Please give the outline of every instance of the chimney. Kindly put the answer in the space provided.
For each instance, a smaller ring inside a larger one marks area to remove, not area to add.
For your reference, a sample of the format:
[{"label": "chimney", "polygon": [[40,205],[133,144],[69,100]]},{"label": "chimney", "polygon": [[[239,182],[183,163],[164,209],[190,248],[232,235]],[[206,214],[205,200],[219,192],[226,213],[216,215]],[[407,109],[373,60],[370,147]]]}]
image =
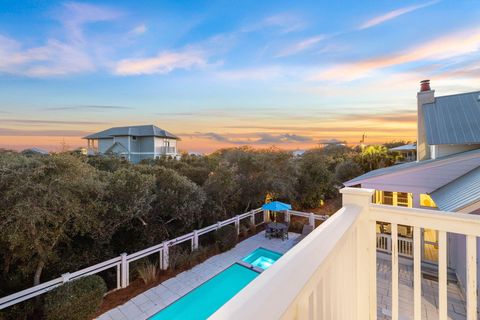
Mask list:
[{"label": "chimney", "polygon": [[431,91],[430,84],[430,80],[426,79],[428,80],[424,80],[420,81],[420,86],[421,84],[420,91],[420,92],[429,91]]},{"label": "chimney", "polygon": [[430,80],[422,80],[420,83],[420,90],[417,94],[417,161],[420,161],[430,159],[430,146],[427,144],[426,139],[425,127],[423,111],[423,104],[435,103],[435,97],[434,95],[435,91],[430,89]]}]

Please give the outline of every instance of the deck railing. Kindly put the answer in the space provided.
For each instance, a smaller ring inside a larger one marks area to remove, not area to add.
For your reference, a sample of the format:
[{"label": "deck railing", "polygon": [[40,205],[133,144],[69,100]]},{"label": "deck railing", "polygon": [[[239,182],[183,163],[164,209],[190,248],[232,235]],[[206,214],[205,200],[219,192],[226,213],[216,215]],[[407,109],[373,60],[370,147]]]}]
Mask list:
[{"label": "deck railing", "polygon": [[[87,276],[99,273],[107,269],[116,268],[117,280],[117,289],[126,288],[129,284],[129,264],[137,260],[144,258],[153,254],[158,254],[160,269],[167,270],[169,263],[169,248],[175,245],[186,242],[191,242],[191,249],[194,250],[198,248],[199,244],[199,236],[212,232],[227,225],[234,224],[238,234],[240,227],[240,222],[244,219],[250,219],[251,223],[256,226],[260,225],[268,221],[268,214],[260,208],[258,208],[217,223],[170,240],[167,240],[161,243],[131,254],[123,253],[119,256],[72,273],[66,273],[57,278],[7,296],[0,298],[0,310],[45,293],[67,282]],[[294,216],[309,217],[309,223],[314,226],[316,220],[325,220],[329,217],[327,216],[290,210],[286,212],[288,217]]]},{"label": "deck railing", "polygon": [[466,294],[467,306],[467,320],[477,319],[477,238],[480,234],[480,216],[448,212],[377,205],[371,203],[373,190],[354,188],[346,188],[341,191],[343,195],[343,208],[315,230],[216,312],[211,319],[319,319],[360,320],[377,318],[377,245],[379,240],[386,249],[385,238],[378,238],[376,232],[376,222],[381,221],[391,224],[391,307],[392,320],[399,320],[399,248],[398,225],[413,226],[413,245],[403,251],[413,250],[413,300],[414,320],[421,319],[422,311],[421,254],[420,236],[422,228],[438,230],[439,240],[438,319],[443,320],[448,319],[447,298],[447,233],[454,233],[466,236],[466,257],[465,261],[467,280]]}]

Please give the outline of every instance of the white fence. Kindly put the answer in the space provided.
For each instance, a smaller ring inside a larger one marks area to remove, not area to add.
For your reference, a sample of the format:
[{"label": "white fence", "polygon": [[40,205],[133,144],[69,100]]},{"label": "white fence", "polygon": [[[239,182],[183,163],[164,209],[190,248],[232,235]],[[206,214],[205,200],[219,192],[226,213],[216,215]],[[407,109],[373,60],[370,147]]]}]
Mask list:
[{"label": "white fence", "polygon": [[[244,219],[249,218],[252,224],[256,226],[260,225],[269,220],[268,214],[260,208],[258,208],[231,218],[181,236],[174,239],[168,240],[156,245],[131,254],[123,253],[119,256],[87,268],[71,273],[67,273],[57,278],[7,296],[0,298],[0,310],[45,293],[69,281],[98,273],[111,268],[116,268],[117,280],[117,289],[124,288],[129,285],[129,264],[135,261],[154,254],[159,254],[159,265],[162,270],[167,270],[169,263],[169,248],[178,244],[190,241],[192,250],[198,249],[199,243],[199,236],[216,230],[227,225],[234,224],[238,234],[240,226],[240,221]],[[329,217],[327,216],[290,210],[286,212],[287,221],[289,221],[290,217],[295,215],[309,218],[309,223],[314,227],[316,220],[325,220]],[[262,211],[260,223],[255,223],[255,216],[260,214]]]},{"label": "white fence", "polygon": [[[439,247],[438,266],[438,315],[437,319],[448,320],[447,289],[447,232],[466,236],[466,256],[463,262],[465,266],[467,282],[466,293],[466,315],[468,320],[477,320],[477,239],[480,235],[480,216],[458,213],[371,204],[373,190],[354,188],[342,188],[344,207],[309,235],[234,297],[212,315],[211,319],[322,319],[352,320],[377,319],[377,244],[379,240],[376,233],[376,221],[390,223],[392,232],[391,246],[390,311],[392,320],[411,317],[400,314],[404,309],[399,308],[399,256],[398,225],[413,226],[413,245],[404,251],[413,250],[413,319],[420,320],[428,303],[422,302],[421,249],[421,229],[438,230]],[[387,242],[381,239],[381,245],[385,248]]]}]

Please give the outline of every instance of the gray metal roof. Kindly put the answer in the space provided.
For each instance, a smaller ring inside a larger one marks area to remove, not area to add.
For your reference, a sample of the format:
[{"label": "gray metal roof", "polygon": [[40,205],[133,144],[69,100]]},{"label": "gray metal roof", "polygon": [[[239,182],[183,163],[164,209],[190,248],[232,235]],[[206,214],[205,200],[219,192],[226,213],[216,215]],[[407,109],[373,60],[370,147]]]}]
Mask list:
[{"label": "gray metal roof", "polygon": [[157,127],[153,125],[140,125],[138,126],[116,127],[92,134],[84,137],[84,139],[106,139],[111,138],[115,136],[131,136],[144,137],[151,136],[167,138],[176,139],[180,138],[172,134],[167,131]]},{"label": "gray metal roof", "polygon": [[453,159],[458,157],[462,157],[466,155],[477,154],[480,156],[480,149],[473,150],[450,155],[433,159],[426,160],[422,161],[415,161],[399,164],[384,168],[373,170],[366,173],[362,175],[343,183],[346,186],[350,186],[355,185],[366,179],[368,179],[380,176],[387,174],[391,174],[406,170],[423,166],[436,162],[448,159]]},{"label": "gray metal roof", "polygon": [[426,160],[426,161],[419,162],[413,161],[415,162],[409,162],[401,164],[395,165],[389,167],[373,170],[352,179],[346,182],[344,182],[344,185],[349,186],[357,184],[366,179],[393,173],[401,171],[407,169],[415,167],[420,166],[427,162],[430,162],[430,160]]},{"label": "gray metal roof", "polygon": [[457,211],[469,205],[480,201],[480,167],[478,167],[434,191],[430,195],[436,204],[442,211]]},{"label": "gray metal roof", "polygon": [[388,150],[393,151],[416,151],[416,144],[405,144],[407,145],[402,145],[397,147],[391,148]]},{"label": "gray metal roof", "polygon": [[453,95],[440,97],[436,97],[434,103],[424,104],[422,108],[424,117],[427,141],[428,145],[455,144],[471,144],[480,143],[480,98],[479,100],[480,91]]}]

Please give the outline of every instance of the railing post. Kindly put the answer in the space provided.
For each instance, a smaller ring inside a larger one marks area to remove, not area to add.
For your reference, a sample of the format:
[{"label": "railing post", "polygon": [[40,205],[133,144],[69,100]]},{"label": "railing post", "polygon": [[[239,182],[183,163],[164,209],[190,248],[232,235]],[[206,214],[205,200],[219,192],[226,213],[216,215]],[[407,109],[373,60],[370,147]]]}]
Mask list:
[{"label": "railing post", "polygon": [[166,241],[163,242],[162,251],[162,263],[161,268],[162,270],[166,270],[168,269],[169,261],[169,255],[168,242]]},{"label": "railing post", "polygon": [[309,225],[315,228],[315,217],[314,213],[310,213],[309,216]]},{"label": "railing post", "polygon": [[198,248],[198,231],[196,230],[193,231],[192,246],[192,251],[197,250]]},{"label": "railing post", "polygon": [[286,222],[290,222],[290,210],[287,210],[285,216],[285,220]]},{"label": "railing post", "polygon": [[250,220],[252,225],[255,225],[255,212],[252,212],[250,216]]},{"label": "railing post", "polygon": [[219,221],[218,220],[216,230],[220,229],[221,227],[221,222]]},{"label": "railing post", "polygon": [[69,281],[70,281],[70,273],[64,273],[66,274],[62,274],[62,282],[65,283]]},{"label": "railing post", "polygon": [[116,268],[117,278],[117,289],[120,289],[121,287],[121,264],[117,264]]},{"label": "railing post", "polygon": [[240,233],[240,220],[238,215],[237,214],[235,221],[235,226],[237,234],[238,236]]},{"label": "railing post", "polygon": [[345,188],[340,191],[342,195],[343,206],[361,207],[362,211],[359,217],[356,230],[356,265],[354,277],[352,278],[356,280],[354,284],[356,291],[356,311],[357,319],[376,319],[377,311],[376,298],[377,300],[376,289],[377,284],[376,277],[376,222],[370,219],[370,206],[374,190],[350,188]]},{"label": "railing post", "polygon": [[123,253],[119,256],[121,256],[121,288],[126,288],[129,284],[129,273],[128,268],[127,253]]}]

